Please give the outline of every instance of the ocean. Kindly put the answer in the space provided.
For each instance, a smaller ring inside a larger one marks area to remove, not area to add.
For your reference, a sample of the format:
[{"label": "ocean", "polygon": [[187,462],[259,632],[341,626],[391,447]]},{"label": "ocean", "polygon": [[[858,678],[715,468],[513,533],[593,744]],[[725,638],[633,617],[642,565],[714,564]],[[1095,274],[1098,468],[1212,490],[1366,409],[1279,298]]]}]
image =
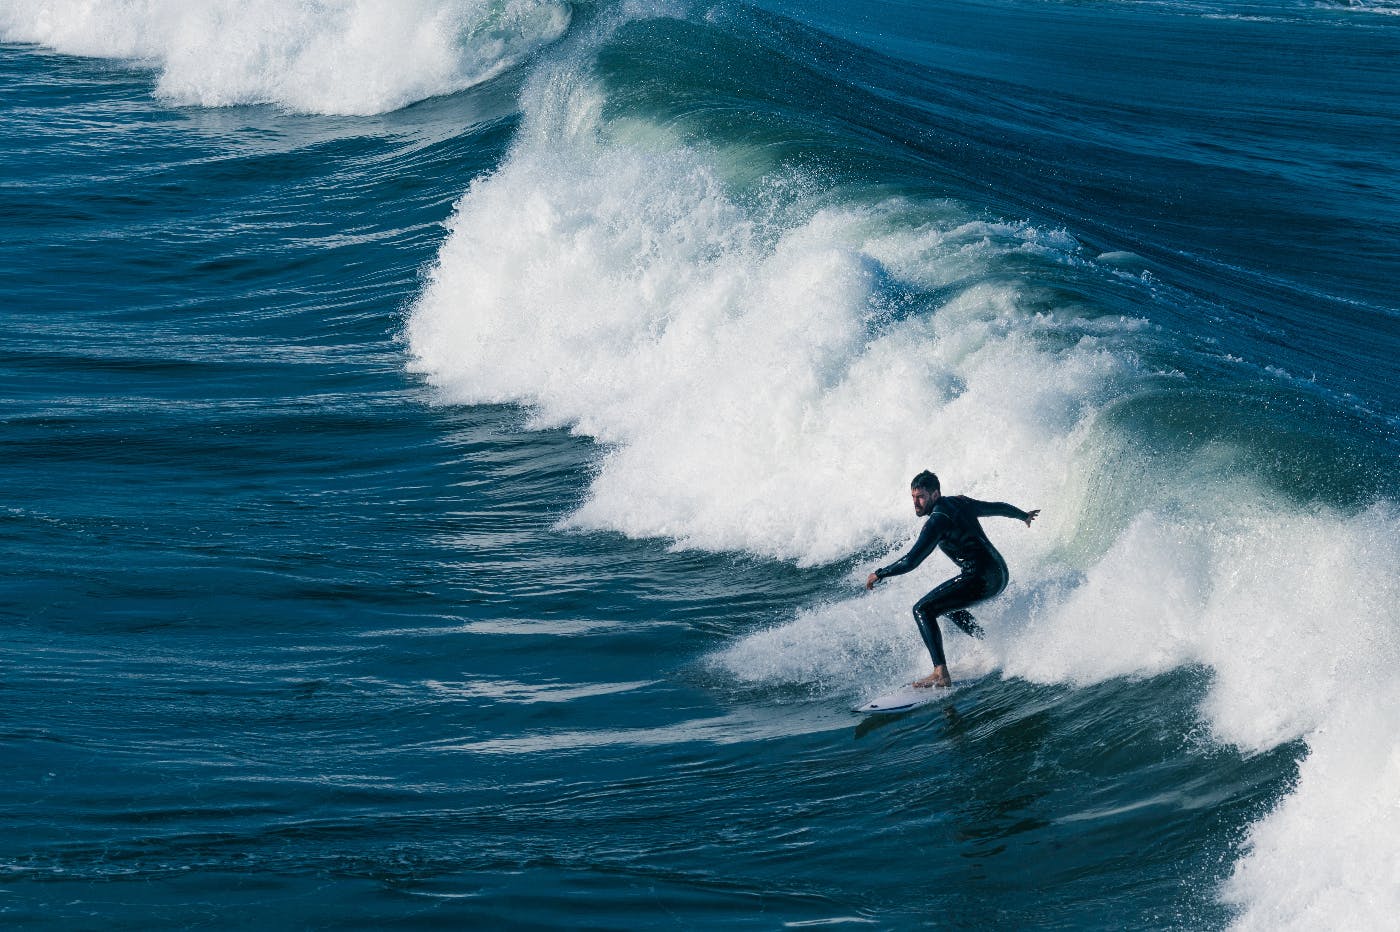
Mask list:
[{"label": "ocean", "polygon": [[[554,0],[7,0],[0,2],[0,537],[4,540],[0,920],[10,928],[352,928],[1399,929],[1400,880],[1400,5],[1318,0],[861,0],[569,3]],[[1035,525],[985,519],[1012,572],[1007,592],[975,610],[986,639],[944,633],[957,691],[904,715],[861,718],[852,707],[930,669],[908,608],[954,569],[941,555],[867,593],[861,582],[917,536],[908,480],[930,467],[951,492],[1042,510]]]}]

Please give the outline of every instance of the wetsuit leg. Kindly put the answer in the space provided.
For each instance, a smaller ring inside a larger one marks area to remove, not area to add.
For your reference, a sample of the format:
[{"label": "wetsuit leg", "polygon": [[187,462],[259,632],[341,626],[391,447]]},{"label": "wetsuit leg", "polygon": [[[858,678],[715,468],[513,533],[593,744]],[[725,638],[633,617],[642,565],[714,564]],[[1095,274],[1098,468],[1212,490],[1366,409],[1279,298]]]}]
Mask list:
[{"label": "wetsuit leg", "polygon": [[913,613],[922,637],[936,666],[946,666],[940,629],[937,621],[938,615],[945,615],[969,635],[981,639],[983,632],[966,608],[1000,593],[1006,584],[1006,573],[998,567],[993,567],[986,574],[964,573],[940,585],[923,597],[913,608]]}]

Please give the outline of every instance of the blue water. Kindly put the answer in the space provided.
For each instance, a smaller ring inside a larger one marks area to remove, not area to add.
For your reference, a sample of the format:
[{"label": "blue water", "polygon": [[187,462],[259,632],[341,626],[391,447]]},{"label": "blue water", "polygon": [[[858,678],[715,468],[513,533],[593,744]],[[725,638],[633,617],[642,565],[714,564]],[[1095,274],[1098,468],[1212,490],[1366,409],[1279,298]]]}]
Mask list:
[{"label": "blue water", "polygon": [[[857,925],[879,928],[1382,928],[1395,921],[1400,721],[1400,306],[1394,298],[1400,218],[1400,19],[1387,4],[1027,2],[1020,0],[623,6],[464,2],[205,5],[45,5],[19,0],[0,11],[0,396],[3,661],[0,917],[15,927],[161,926],[607,928]],[[907,606],[950,572],[941,558],[868,596],[858,583],[917,533],[904,487],[926,465],[955,490],[1044,510],[1034,529],[988,519],[1013,571],[1008,593],[979,611],[988,641],[947,635],[957,693],[920,711],[862,721],[851,707],[928,669]]]}]

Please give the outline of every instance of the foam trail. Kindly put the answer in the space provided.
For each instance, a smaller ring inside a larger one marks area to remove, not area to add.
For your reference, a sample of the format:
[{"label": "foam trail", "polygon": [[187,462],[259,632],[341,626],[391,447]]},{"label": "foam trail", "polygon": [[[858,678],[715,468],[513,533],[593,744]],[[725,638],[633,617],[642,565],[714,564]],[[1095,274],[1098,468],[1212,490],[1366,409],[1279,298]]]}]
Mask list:
[{"label": "foam trail", "polygon": [[369,114],[387,112],[428,97],[462,90],[500,73],[566,31],[571,7],[559,0],[13,0],[0,7],[0,39],[36,43],[68,54],[134,60],[151,64],[161,70],[155,93],[175,104],[207,106],[272,103],[297,111],[332,114]]},{"label": "foam trail", "polygon": [[[1035,282],[1065,269],[1112,276],[1064,233],[982,220],[954,203],[845,196],[787,177],[745,188],[724,178],[742,156],[682,145],[638,114],[603,116],[605,100],[582,58],[541,70],[525,93],[526,123],[505,164],[469,189],[406,330],[413,363],[452,402],[525,404],[539,425],[569,426],[605,445],[587,501],[567,523],[812,564],[902,546],[914,529],[903,490],[914,471],[935,465],[949,489],[1046,509],[1033,531],[1008,521],[992,529],[1016,577],[1006,595],[978,611],[989,638],[980,644],[949,633],[955,668],[1078,685],[1202,664],[1214,673],[1201,713],[1217,739],[1251,753],[1303,738],[1310,748],[1295,792],[1257,826],[1223,896],[1239,905],[1242,928],[1305,928],[1330,915],[1332,925],[1378,927],[1400,912],[1400,886],[1394,880],[1397,703],[1393,702],[1400,600],[1400,520],[1388,504],[1357,514],[1294,504],[1250,476],[1248,437],[1203,444],[1166,424],[1172,447],[1157,451],[1134,433],[1133,402],[1169,397],[1190,408],[1195,377],[1145,364],[1161,334],[1149,325],[1043,299]],[[802,684],[854,698],[925,663],[907,611],[925,580],[898,580],[873,595],[813,607],[787,623],[740,639],[712,661],[743,682]],[[764,166],[743,165],[736,175],[764,178]]]}]

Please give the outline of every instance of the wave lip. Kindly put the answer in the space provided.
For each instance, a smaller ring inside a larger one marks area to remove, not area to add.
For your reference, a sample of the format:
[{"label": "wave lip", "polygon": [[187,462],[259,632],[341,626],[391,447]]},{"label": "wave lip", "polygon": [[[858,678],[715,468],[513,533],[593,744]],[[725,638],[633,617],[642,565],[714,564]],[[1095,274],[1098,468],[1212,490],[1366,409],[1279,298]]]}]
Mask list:
[{"label": "wave lip", "polygon": [[212,107],[272,103],[297,112],[351,115],[381,114],[429,97],[456,92],[500,74],[564,33],[570,23],[571,7],[562,0],[228,0],[15,0],[0,7],[0,36],[4,41],[33,43],[68,54],[144,62],[160,70],[156,95],[175,104]]}]

